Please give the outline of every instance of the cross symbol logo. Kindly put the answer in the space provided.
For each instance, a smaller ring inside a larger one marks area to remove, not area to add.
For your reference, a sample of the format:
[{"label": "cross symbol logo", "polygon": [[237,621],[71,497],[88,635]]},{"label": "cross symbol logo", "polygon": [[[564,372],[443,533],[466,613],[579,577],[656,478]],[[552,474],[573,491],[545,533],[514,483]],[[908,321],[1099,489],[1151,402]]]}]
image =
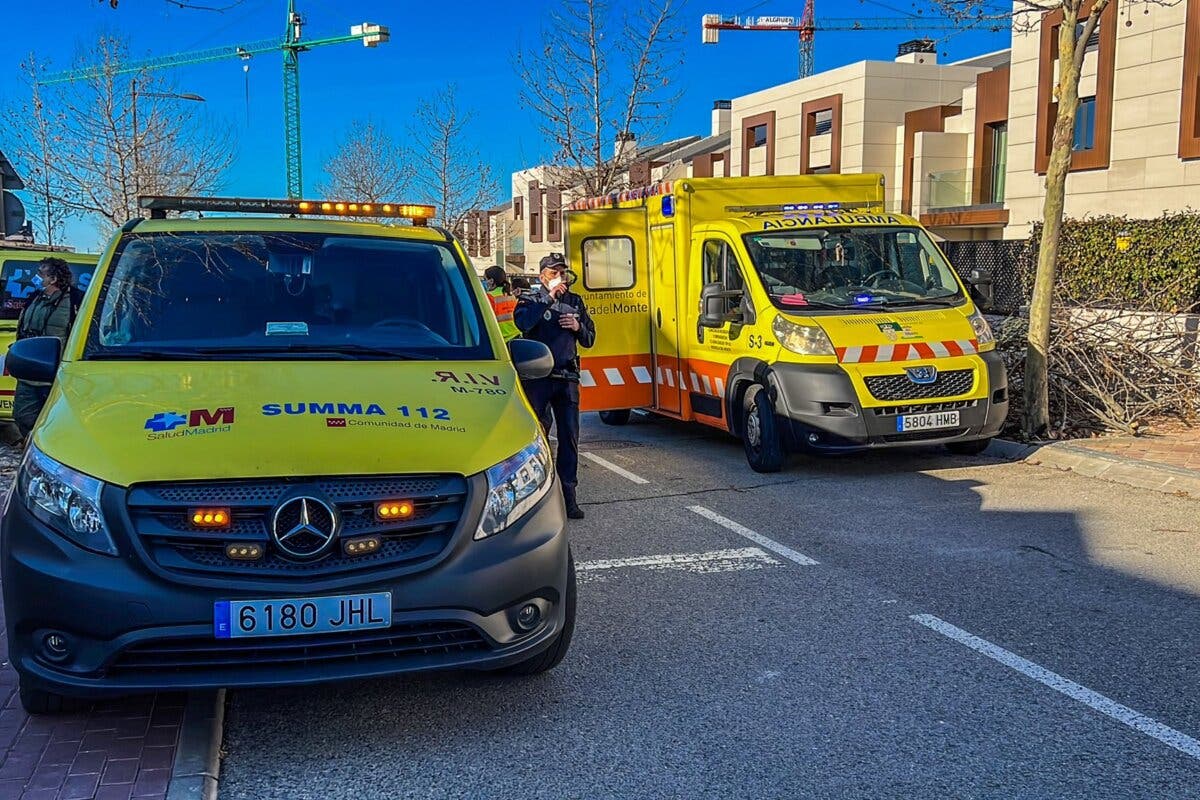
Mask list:
[{"label": "cross symbol logo", "polygon": [[145,423],[145,429],[156,432],[164,432],[173,430],[187,422],[187,417],[173,412],[160,412],[147,420]]}]

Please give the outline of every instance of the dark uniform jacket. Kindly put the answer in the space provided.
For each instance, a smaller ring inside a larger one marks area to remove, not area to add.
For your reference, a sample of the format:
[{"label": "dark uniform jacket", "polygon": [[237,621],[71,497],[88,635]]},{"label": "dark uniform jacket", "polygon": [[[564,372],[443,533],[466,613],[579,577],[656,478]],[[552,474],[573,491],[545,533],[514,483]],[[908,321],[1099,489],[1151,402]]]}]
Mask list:
[{"label": "dark uniform jacket", "polygon": [[[519,295],[513,320],[525,338],[543,342],[550,350],[554,359],[553,377],[579,381],[579,362],[577,346],[589,348],[594,344],[596,336],[595,326],[581,297],[569,291],[554,301],[542,286]],[[560,327],[559,320],[564,313],[577,315],[580,326],[579,332]]]}]

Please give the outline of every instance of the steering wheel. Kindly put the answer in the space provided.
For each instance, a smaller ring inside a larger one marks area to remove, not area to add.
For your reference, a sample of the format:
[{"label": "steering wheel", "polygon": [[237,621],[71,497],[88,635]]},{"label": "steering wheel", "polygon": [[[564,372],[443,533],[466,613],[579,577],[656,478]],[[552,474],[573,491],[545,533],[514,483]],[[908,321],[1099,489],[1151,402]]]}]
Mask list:
[{"label": "steering wheel", "polygon": [[877,287],[880,279],[886,277],[890,277],[899,283],[903,280],[901,275],[893,269],[888,268],[877,271],[869,275],[863,279],[863,284],[870,287]]}]

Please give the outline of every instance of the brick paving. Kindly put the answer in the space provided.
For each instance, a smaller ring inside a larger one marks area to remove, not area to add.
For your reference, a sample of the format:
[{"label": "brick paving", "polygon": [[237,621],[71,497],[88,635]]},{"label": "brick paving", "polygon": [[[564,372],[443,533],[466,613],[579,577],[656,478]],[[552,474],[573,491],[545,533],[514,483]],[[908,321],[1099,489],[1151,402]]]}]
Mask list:
[{"label": "brick paving", "polygon": [[[4,624],[0,621],[0,800],[128,800],[132,798],[165,798],[179,736],[185,701],[184,694],[165,694],[98,703],[83,712],[30,718],[20,706],[17,689],[17,676],[9,664]],[[11,450],[5,447],[0,454],[0,490],[6,490],[16,462]]]},{"label": "brick paving", "polygon": [[1181,429],[1181,430],[1158,433],[1154,432],[1139,436],[1116,436],[1071,440],[1070,444],[1140,462],[1156,463],[1200,472],[1200,429]]}]

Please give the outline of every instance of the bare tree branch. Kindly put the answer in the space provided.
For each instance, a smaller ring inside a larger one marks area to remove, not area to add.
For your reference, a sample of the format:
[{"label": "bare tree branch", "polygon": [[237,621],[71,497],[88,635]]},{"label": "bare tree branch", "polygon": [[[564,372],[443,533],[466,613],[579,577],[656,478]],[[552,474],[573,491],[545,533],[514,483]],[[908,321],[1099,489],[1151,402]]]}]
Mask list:
[{"label": "bare tree branch", "polygon": [[485,208],[494,202],[499,193],[499,188],[491,169],[476,149],[469,145],[466,135],[473,117],[458,107],[455,87],[451,84],[418,106],[415,125],[411,132],[412,139],[418,143],[414,163],[418,168],[415,181],[417,192],[437,205],[440,223],[451,230],[457,230],[470,212]]},{"label": "bare tree branch", "polygon": [[619,189],[633,155],[632,149],[608,151],[620,138],[646,139],[661,133],[680,94],[671,84],[681,64],[680,45],[684,31],[679,19],[680,4],[675,0],[652,0],[632,8],[602,0],[563,0],[562,6],[552,13],[536,50],[515,52],[514,64],[522,80],[521,103],[536,115],[538,132],[552,147],[550,178],[560,186],[576,188],[583,194],[596,195]]},{"label": "bare tree branch", "polygon": [[355,120],[340,141],[334,154],[326,160],[324,168],[327,178],[317,187],[321,196],[342,200],[375,203],[388,201],[404,202],[411,186],[413,177],[412,154],[396,142],[378,122],[371,120]]}]

